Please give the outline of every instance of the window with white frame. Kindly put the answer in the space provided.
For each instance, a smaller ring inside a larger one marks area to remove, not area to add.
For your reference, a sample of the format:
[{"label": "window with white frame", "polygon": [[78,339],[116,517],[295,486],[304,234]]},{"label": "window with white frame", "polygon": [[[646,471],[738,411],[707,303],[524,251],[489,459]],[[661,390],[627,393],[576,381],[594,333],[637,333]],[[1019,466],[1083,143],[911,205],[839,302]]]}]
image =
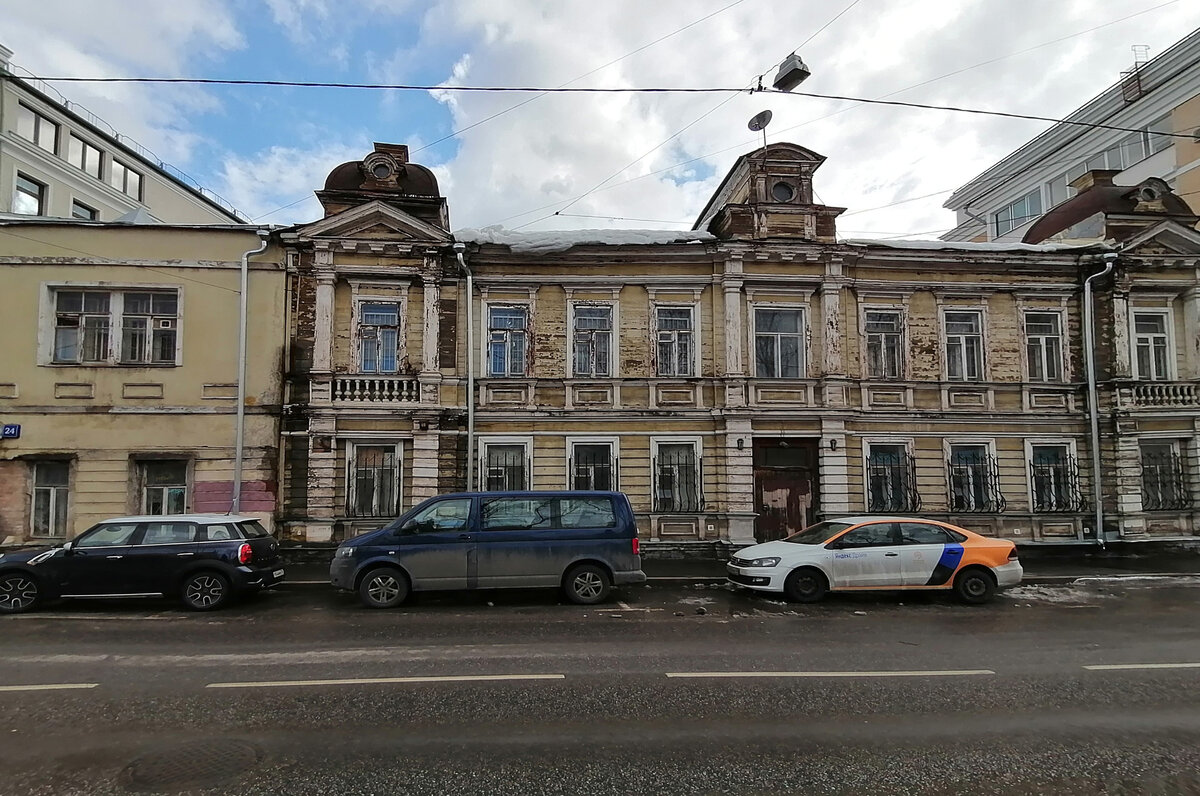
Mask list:
[{"label": "window with white frame", "polygon": [[97,179],[101,178],[102,156],[101,150],[71,133],[68,144],[67,158],[68,162],[88,174]]},{"label": "window with white frame", "polygon": [[606,441],[589,441],[571,442],[569,489],[585,491],[610,491],[618,488],[616,474],[617,468],[613,443]]},{"label": "window with white frame", "polygon": [[948,379],[954,381],[979,381],[983,379],[984,369],[984,362],[982,328],[982,313],[978,311],[946,311],[944,315],[944,330],[946,342],[946,371]]},{"label": "window with white frame", "polygon": [[612,375],[613,306],[609,304],[581,304],[573,305],[573,359],[572,374],[577,377],[608,377]]},{"label": "window with white frame", "polygon": [[1026,312],[1024,318],[1025,337],[1029,380],[1033,382],[1062,382],[1063,375],[1062,316],[1056,312]]},{"label": "window with white frame", "polygon": [[867,377],[897,379],[902,375],[903,327],[903,316],[900,310],[866,310],[864,316],[864,331],[866,336],[867,368]]},{"label": "window with white frame", "polygon": [[188,460],[148,460],[139,462],[139,476],[142,494],[142,512],[147,515],[174,515],[186,513],[188,492]]},{"label": "window with white frame", "polygon": [[656,374],[662,377],[675,377],[692,376],[694,372],[693,360],[694,346],[694,323],[693,306],[658,306],[655,311],[656,347]]},{"label": "window with white frame", "polygon": [[1081,163],[1068,169],[1050,180],[1046,184],[1050,207],[1056,206],[1076,194],[1070,184],[1084,173],[1084,167]]},{"label": "window with white frame", "polygon": [[1178,442],[1172,441],[1141,442],[1140,449],[1142,477],[1142,499],[1143,509],[1148,511],[1185,509],[1191,506],[1191,500],[1185,474],[1185,469]]},{"label": "window with white frame", "polygon": [[952,511],[967,512],[998,512],[1004,510],[1005,502],[1000,491],[998,464],[987,443],[956,443],[949,446],[948,475],[950,490],[950,507]]},{"label": "window with white frame", "polygon": [[1133,314],[1136,378],[1144,380],[1169,380],[1171,376],[1171,354],[1169,336],[1169,315],[1166,311],[1154,312],[1138,311]]},{"label": "window with white frame", "polygon": [[1080,487],[1077,461],[1069,445],[1062,443],[1038,443],[1030,446],[1030,482],[1032,497],[1033,511],[1039,513],[1080,511],[1083,507],[1083,499]]},{"label": "window with white frame", "polygon": [[756,374],[757,378],[802,378],[806,373],[804,354],[805,319],[803,310],[798,308],[760,308],[755,309],[754,319]]},{"label": "window with white frame", "polygon": [[348,515],[355,517],[394,517],[398,513],[400,480],[398,447],[395,443],[381,444],[355,444],[351,446],[349,466]]},{"label": "window with white frame", "polygon": [[995,236],[999,237],[1021,226],[1042,213],[1041,194],[1040,188],[1031,191],[997,212],[994,217],[995,231]]},{"label": "window with white frame", "polygon": [[526,374],[526,366],[528,327],[528,308],[524,306],[502,305],[490,305],[488,309],[488,372],[490,376],[522,376]]},{"label": "window with white frame", "polygon": [[17,134],[48,152],[55,153],[59,128],[58,124],[24,104],[19,104],[17,112]]},{"label": "window with white frame", "polygon": [[47,185],[18,172],[16,176],[12,206],[12,212],[16,214],[38,216],[46,216],[46,205]]},{"label": "window with white frame", "polygon": [[1173,145],[1176,140],[1170,135],[1165,135],[1173,132],[1170,111],[1151,123],[1147,129],[1147,145],[1151,154],[1155,154]]},{"label": "window with white frame", "polygon": [[111,164],[109,182],[111,186],[134,199],[140,201],[142,197],[142,175],[123,163],[114,159]]},{"label": "window with white frame", "polygon": [[486,491],[520,491],[529,489],[529,470],[528,447],[524,442],[484,442],[483,447],[483,483]]},{"label": "window with white frame", "polygon": [[920,499],[916,487],[915,462],[905,443],[873,443],[868,443],[866,464],[867,510],[871,512],[914,512],[920,508]]},{"label": "window with white frame", "polygon": [[[117,363],[125,365],[176,365],[178,360],[179,295],[177,290],[124,290],[118,291],[63,287],[52,289],[55,317],[52,362],[60,364],[94,364]],[[113,335],[114,328],[119,329],[119,335]]]},{"label": "window with white frame", "polygon": [[698,452],[698,443],[694,441],[662,441],[655,445],[653,466],[654,472],[654,511],[660,513],[700,512],[703,506],[702,487],[702,462]]},{"label": "window with white frame", "polygon": [[31,519],[31,534],[36,537],[64,537],[66,533],[69,498],[70,463],[65,461],[40,461],[32,463],[32,473],[33,489]]},{"label": "window with white frame", "polygon": [[398,303],[384,302],[360,302],[359,309],[357,335],[360,348],[360,370],[364,373],[396,373],[399,365],[400,321],[400,307]]}]

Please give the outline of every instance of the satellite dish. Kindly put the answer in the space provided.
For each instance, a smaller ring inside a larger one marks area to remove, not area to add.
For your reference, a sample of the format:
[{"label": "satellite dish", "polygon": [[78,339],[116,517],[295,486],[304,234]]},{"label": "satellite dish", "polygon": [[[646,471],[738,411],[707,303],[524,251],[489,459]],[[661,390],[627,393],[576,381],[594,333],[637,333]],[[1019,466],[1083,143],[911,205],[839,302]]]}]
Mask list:
[{"label": "satellite dish", "polygon": [[749,122],[747,126],[750,130],[755,132],[764,130],[768,126],[772,119],[772,111],[765,110],[755,115]]}]

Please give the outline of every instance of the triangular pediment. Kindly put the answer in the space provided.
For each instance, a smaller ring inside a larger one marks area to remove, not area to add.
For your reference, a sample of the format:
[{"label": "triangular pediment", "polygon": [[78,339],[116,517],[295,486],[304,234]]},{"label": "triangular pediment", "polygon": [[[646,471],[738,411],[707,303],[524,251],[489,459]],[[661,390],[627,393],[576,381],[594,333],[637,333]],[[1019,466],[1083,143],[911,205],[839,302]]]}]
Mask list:
[{"label": "triangular pediment", "polygon": [[1177,222],[1172,220],[1166,220],[1142,231],[1128,239],[1122,248],[1125,253],[1131,256],[1172,256],[1195,257],[1200,256],[1200,232]]},{"label": "triangular pediment", "polygon": [[366,238],[380,240],[429,242],[434,243],[449,243],[451,239],[449,232],[409,214],[381,200],[374,200],[301,227],[296,231],[303,238]]}]

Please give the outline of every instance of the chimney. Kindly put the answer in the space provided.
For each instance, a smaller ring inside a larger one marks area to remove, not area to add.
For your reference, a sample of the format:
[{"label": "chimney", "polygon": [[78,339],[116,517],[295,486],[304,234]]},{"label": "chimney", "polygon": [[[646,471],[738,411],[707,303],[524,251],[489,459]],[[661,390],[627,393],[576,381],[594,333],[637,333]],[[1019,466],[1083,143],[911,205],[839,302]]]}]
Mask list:
[{"label": "chimney", "polygon": [[1096,169],[1084,173],[1071,182],[1070,186],[1076,189],[1077,194],[1082,193],[1095,187],[1106,187],[1113,186],[1114,177],[1120,173],[1120,170],[1100,169]]}]

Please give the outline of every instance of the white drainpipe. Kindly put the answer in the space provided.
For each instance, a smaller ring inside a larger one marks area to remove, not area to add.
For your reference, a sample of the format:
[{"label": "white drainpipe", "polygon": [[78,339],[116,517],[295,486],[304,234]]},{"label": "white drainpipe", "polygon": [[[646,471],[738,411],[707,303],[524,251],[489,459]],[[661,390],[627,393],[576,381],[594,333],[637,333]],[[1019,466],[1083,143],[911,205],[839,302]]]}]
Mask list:
[{"label": "white drainpipe", "polygon": [[242,490],[242,478],[244,454],[245,394],[247,350],[248,262],[250,256],[264,252],[268,245],[269,230],[259,229],[257,233],[261,240],[260,247],[244,252],[241,257],[239,304],[239,326],[237,391],[235,445],[235,458],[233,480],[233,489],[230,510],[231,514],[239,513]]},{"label": "white drainpipe", "polygon": [[473,272],[464,260],[465,243],[455,243],[453,247],[459,265],[465,271],[466,281],[467,355],[466,359],[467,371],[467,404],[468,420],[467,437],[466,488],[468,492],[475,490],[474,474],[475,470],[475,428],[474,409],[475,398],[474,379],[474,360],[475,356],[474,337],[473,288]]},{"label": "white drainpipe", "polygon": [[1104,547],[1103,515],[1099,413],[1095,367],[1094,314],[1093,305],[1092,281],[1111,273],[1118,257],[1117,252],[1109,252],[1100,256],[1105,265],[1103,270],[1085,278],[1083,299],[1085,363],[1087,379],[1092,461],[1093,483],[1094,517],[1096,540],[1100,546]]}]

